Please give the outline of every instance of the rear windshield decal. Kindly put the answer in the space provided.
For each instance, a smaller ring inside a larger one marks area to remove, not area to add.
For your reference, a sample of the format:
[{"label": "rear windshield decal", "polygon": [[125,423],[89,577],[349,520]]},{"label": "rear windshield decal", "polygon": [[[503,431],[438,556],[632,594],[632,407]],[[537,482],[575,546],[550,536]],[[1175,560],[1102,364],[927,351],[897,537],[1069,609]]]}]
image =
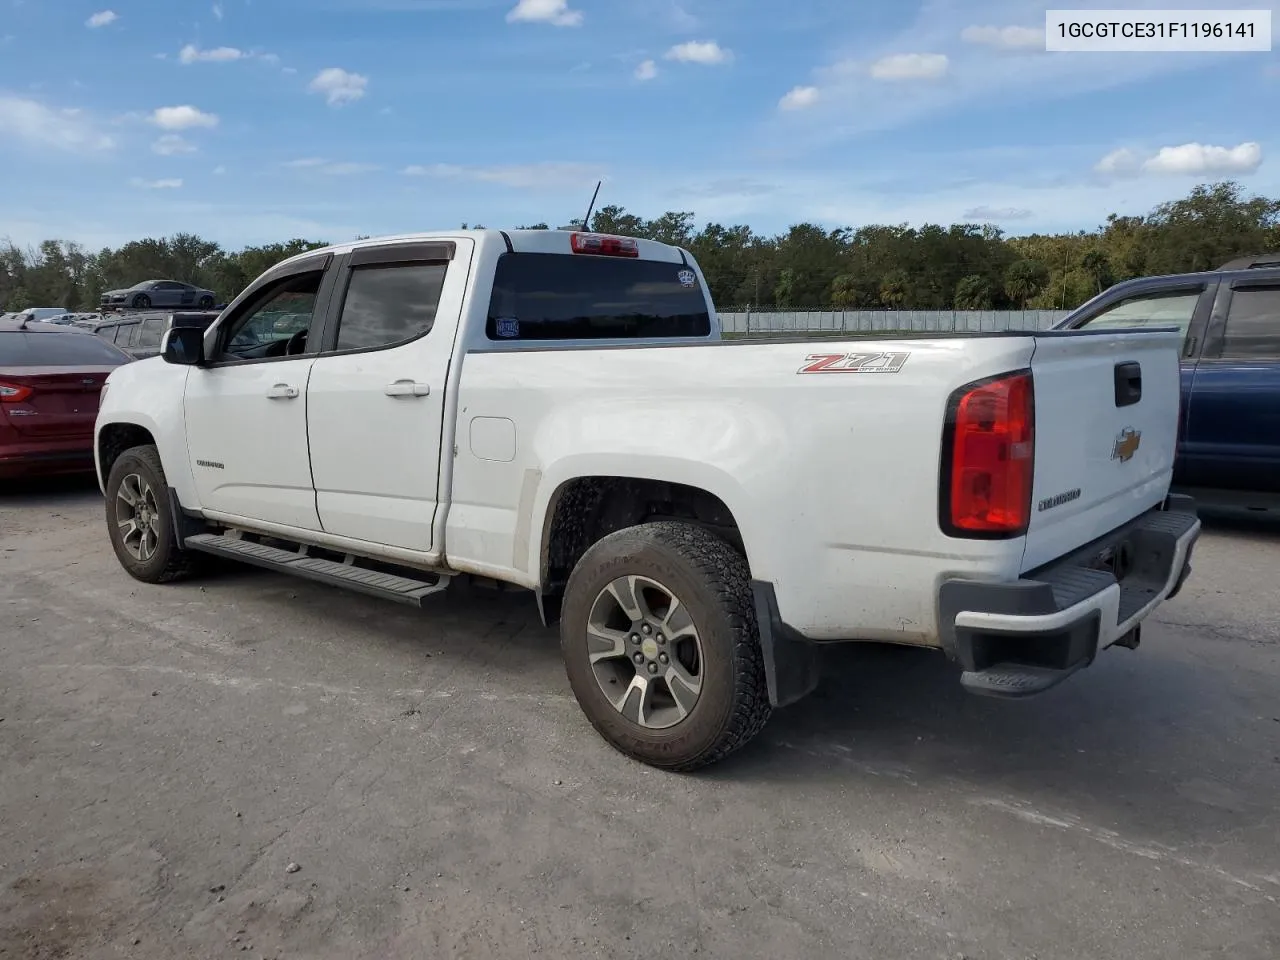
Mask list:
[{"label": "rear windshield decal", "polygon": [[871,373],[897,373],[902,369],[910,355],[908,352],[872,353],[811,354],[806,357],[804,365],[797,370],[798,374]]},{"label": "rear windshield decal", "polygon": [[697,281],[696,275],[692,270],[684,269],[678,272],[677,277],[681,285],[685,287],[692,287],[696,285]]},{"label": "rear windshield decal", "polygon": [[513,338],[518,337],[520,332],[519,321],[517,318],[509,317],[502,317],[496,319],[496,332],[499,337],[508,338]]}]

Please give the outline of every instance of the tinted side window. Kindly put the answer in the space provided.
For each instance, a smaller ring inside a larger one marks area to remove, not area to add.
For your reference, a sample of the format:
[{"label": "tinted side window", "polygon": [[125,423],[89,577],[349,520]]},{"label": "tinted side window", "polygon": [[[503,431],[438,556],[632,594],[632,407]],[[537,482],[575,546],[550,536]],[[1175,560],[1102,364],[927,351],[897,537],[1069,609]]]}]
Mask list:
[{"label": "tinted side window", "polygon": [[1222,357],[1243,359],[1280,357],[1280,286],[1271,288],[1235,289],[1232,295],[1225,330]]},{"label": "tinted side window", "polygon": [[1085,323],[1083,327],[1092,329],[1158,326],[1176,326],[1185,337],[1201,295],[1201,291],[1189,292],[1184,290],[1176,293],[1145,295],[1122,301],[1108,308]]},{"label": "tinted side window", "polygon": [[138,346],[144,348],[159,347],[164,329],[165,321],[161,318],[150,318],[143,321],[138,339]]},{"label": "tinted side window", "polygon": [[510,253],[500,256],[486,324],[489,339],[544,340],[706,337],[712,326],[707,302],[694,272],[680,263],[579,255]]},{"label": "tinted side window", "polygon": [[447,268],[446,263],[409,263],[405,264],[361,266],[352,270],[340,318],[336,346],[338,350],[369,349],[406,341],[422,336],[432,330]]}]

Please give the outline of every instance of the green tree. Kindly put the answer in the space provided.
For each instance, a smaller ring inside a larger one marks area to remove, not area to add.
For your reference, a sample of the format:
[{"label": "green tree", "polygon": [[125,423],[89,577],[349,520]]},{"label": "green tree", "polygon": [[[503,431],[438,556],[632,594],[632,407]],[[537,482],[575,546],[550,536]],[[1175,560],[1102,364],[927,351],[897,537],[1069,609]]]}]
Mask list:
[{"label": "green tree", "polygon": [[954,301],[955,308],[961,310],[990,310],[994,303],[994,295],[990,281],[984,276],[977,274],[971,274],[959,280],[955,288]]},{"label": "green tree", "polygon": [[1049,272],[1042,262],[1025,259],[1014,262],[1008,269],[1005,279],[1005,290],[1010,299],[1019,304],[1022,309],[1026,309],[1028,301],[1046,288],[1049,282]]},{"label": "green tree", "polygon": [[777,306],[784,307],[794,306],[795,282],[795,272],[789,268],[781,271],[777,283],[774,288],[774,301]]},{"label": "green tree", "polygon": [[887,274],[881,282],[879,290],[879,299],[884,306],[890,309],[902,309],[908,297],[910,278],[906,271],[898,269]]},{"label": "green tree", "polygon": [[1081,268],[1094,282],[1096,293],[1100,293],[1114,283],[1113,274],[1110,261],[1106,253],[1099,249],[1092,249],[1086,253],[1081,260]]},{"label": "green tree", "polygon": [[856,278],[848,274],[840,274],[832,281],[829,299],[831,305],[839,309],[849,309],[856,306],[862,297]]}]

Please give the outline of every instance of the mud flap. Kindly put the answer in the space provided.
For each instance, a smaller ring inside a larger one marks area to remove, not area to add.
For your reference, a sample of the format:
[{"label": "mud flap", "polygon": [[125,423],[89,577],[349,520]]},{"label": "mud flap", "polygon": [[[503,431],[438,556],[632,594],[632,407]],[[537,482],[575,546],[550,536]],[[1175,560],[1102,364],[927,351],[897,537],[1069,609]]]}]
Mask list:
[{"label": "mud flap", "polygon": [[821,665],[817,645],[781,621],[773,583],[753,580],[751,584],[763,655],[769,699],[772,706],[781,707],[794,703],[813,691],[820,681]]}]

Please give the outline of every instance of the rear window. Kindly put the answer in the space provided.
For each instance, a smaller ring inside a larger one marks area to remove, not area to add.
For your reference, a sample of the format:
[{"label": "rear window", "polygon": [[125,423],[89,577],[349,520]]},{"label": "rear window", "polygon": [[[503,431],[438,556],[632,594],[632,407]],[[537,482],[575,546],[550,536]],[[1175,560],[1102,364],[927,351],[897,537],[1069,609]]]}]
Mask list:
[{"label": "rear window", "polygon": [[504,254],[499,258],[487,321],[488,339],[532,341],[704,337],[710,335],[711,323],[706,299],[693,271],[682,264],[595,256],[531,253]]},{"label": "rear window", "polygon": [[129,362],[130,358],[100,338],[91,334],[59,333],[32,333],[7,331],[0,333],[0,366],[116,366]]}]

